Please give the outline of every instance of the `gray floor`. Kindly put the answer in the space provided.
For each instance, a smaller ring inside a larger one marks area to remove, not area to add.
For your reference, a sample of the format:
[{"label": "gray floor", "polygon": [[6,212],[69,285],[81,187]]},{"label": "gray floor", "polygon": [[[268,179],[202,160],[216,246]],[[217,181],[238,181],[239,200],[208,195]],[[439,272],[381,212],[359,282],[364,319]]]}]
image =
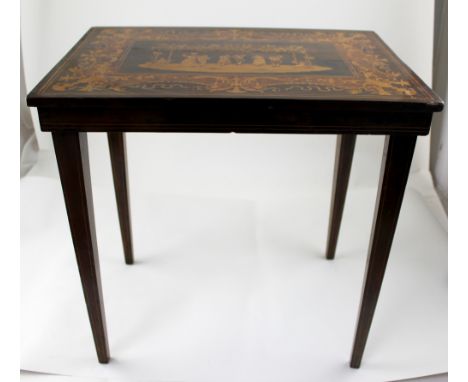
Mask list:
[{"label": "gray floor", "polygon": [[412,381],[418,382],[416,381],[427,382],[447,382],[448,380],[448,373],[443,373],[445,374],[441,374],[430,376],[424,377],[411,379],[401,380],[397,382]]},{"label": "gray floor", "polygon": [[[74,378],[55,375],[52,375],[21,370],[21,381],[24,382],[46,381],[61,382],[59,381],[68,382],[73,382]],[[448,374],[446,373],[444,374],[435,375],[424,377],[411,379],[407,379],[398,381],[391,381],[394,382],[414,381],[417,382],[448,382]],[[89,378],[89,382],[95,382],[102,381],[99,379],[90,379]],[[88,380],[80,377],[80,381],[84,382]]]}]

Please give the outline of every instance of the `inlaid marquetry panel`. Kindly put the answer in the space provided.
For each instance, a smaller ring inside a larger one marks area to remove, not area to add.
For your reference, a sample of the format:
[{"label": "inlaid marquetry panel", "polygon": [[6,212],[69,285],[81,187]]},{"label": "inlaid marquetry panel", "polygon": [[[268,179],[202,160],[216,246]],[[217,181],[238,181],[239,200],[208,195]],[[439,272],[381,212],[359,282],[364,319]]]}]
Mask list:
[{"label": "inlaid marquetry panel", "polygon": [[311,30],[252,29],[211,28],[93,28],[33,91],[33,97],[118,97],[122,96],[161,97],[269,98],[300,99],[348,99],[392,100],[427,103],[434,102],[434,97],[430,91],[386,46],[374,32]]}]

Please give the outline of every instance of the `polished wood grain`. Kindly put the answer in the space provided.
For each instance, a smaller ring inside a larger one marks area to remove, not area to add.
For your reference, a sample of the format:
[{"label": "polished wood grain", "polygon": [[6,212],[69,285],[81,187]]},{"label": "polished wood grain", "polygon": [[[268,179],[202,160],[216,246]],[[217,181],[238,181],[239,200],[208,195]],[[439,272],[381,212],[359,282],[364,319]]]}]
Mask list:
[{"label": "polished wood grain", "polygon": [[52,135],[65,202],[73,242],[84,295],[98,358],[100,363],[107,363],[110,358],[101,285],[98,251],[96,240],[95,226],[88,153],[87,137],[86,133],[70,132],[54,132]]},{"label": "polished wood grain", "polygon": [[376,206],[370,243],[360,307],[350,365],[353,368],[359,368],[370,329],[386,268],[399,216],[416,142],[416,136],[390,136],[386,138]]},{"label": "polished wood grain", "polygon": [[127,168],[125,135],[122,133],[107,133],[108,139],[114,184],[118,212],[122,239],[125,259],[126,264],[133,264],[134,261],[132,237],[130,206],[128,186],[128,179]]},{"label": "polished wood grain", "polygon": [[356,135],[352,134],[347,135],[339,135],[337,138],[337,143],[335,159],[335,165],[333,179],[333,183],[329,225],[327,242],[326,255],[326,259],[334,259],[338,238],[343,212],[346,196],[352,163],[356,139]]}]

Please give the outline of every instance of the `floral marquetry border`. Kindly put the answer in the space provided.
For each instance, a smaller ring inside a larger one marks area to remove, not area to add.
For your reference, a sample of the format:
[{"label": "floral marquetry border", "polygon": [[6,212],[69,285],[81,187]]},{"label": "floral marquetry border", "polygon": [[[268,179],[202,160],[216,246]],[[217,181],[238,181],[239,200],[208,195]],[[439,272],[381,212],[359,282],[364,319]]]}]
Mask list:
[{"label": "floral marquetry border", "polygon": [[[374,33],[366,32],[298,30],[181,28],[94,28],[87,35],[54,71],[39,89],[39,94],[44,96],[77,95],[86,97],[143,95],[158,96],[244,96],[315,98],[352,97],[375,97],[381,99],[415,100],[428,98],[427,88],[414,78],[412,74],[388,49]],[[277,42],[295,44],[326,43],[333,45],[351,72],[350,76],[327,76],[326,73],[290,75],[244,73],[240,74],[224,73],[197,73],[149,72],[145,71],[125,72],[120,69],[134,41],[188,42],[220,41],[264,42],[273,45]]]}]

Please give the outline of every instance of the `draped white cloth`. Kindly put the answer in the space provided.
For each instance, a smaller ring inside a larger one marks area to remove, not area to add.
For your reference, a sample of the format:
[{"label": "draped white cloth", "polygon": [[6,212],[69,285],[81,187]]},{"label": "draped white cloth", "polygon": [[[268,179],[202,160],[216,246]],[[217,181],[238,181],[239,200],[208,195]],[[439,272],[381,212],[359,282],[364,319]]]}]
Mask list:
[{"label": "draped white cloth", "polygon": [[24,76],[23,59],[21,53],[20,85],[20,176],[23,177],[32,167],[37,162],[38,146],[37,139],[35,133],[31,113],[26,104],[26,89]]}]

